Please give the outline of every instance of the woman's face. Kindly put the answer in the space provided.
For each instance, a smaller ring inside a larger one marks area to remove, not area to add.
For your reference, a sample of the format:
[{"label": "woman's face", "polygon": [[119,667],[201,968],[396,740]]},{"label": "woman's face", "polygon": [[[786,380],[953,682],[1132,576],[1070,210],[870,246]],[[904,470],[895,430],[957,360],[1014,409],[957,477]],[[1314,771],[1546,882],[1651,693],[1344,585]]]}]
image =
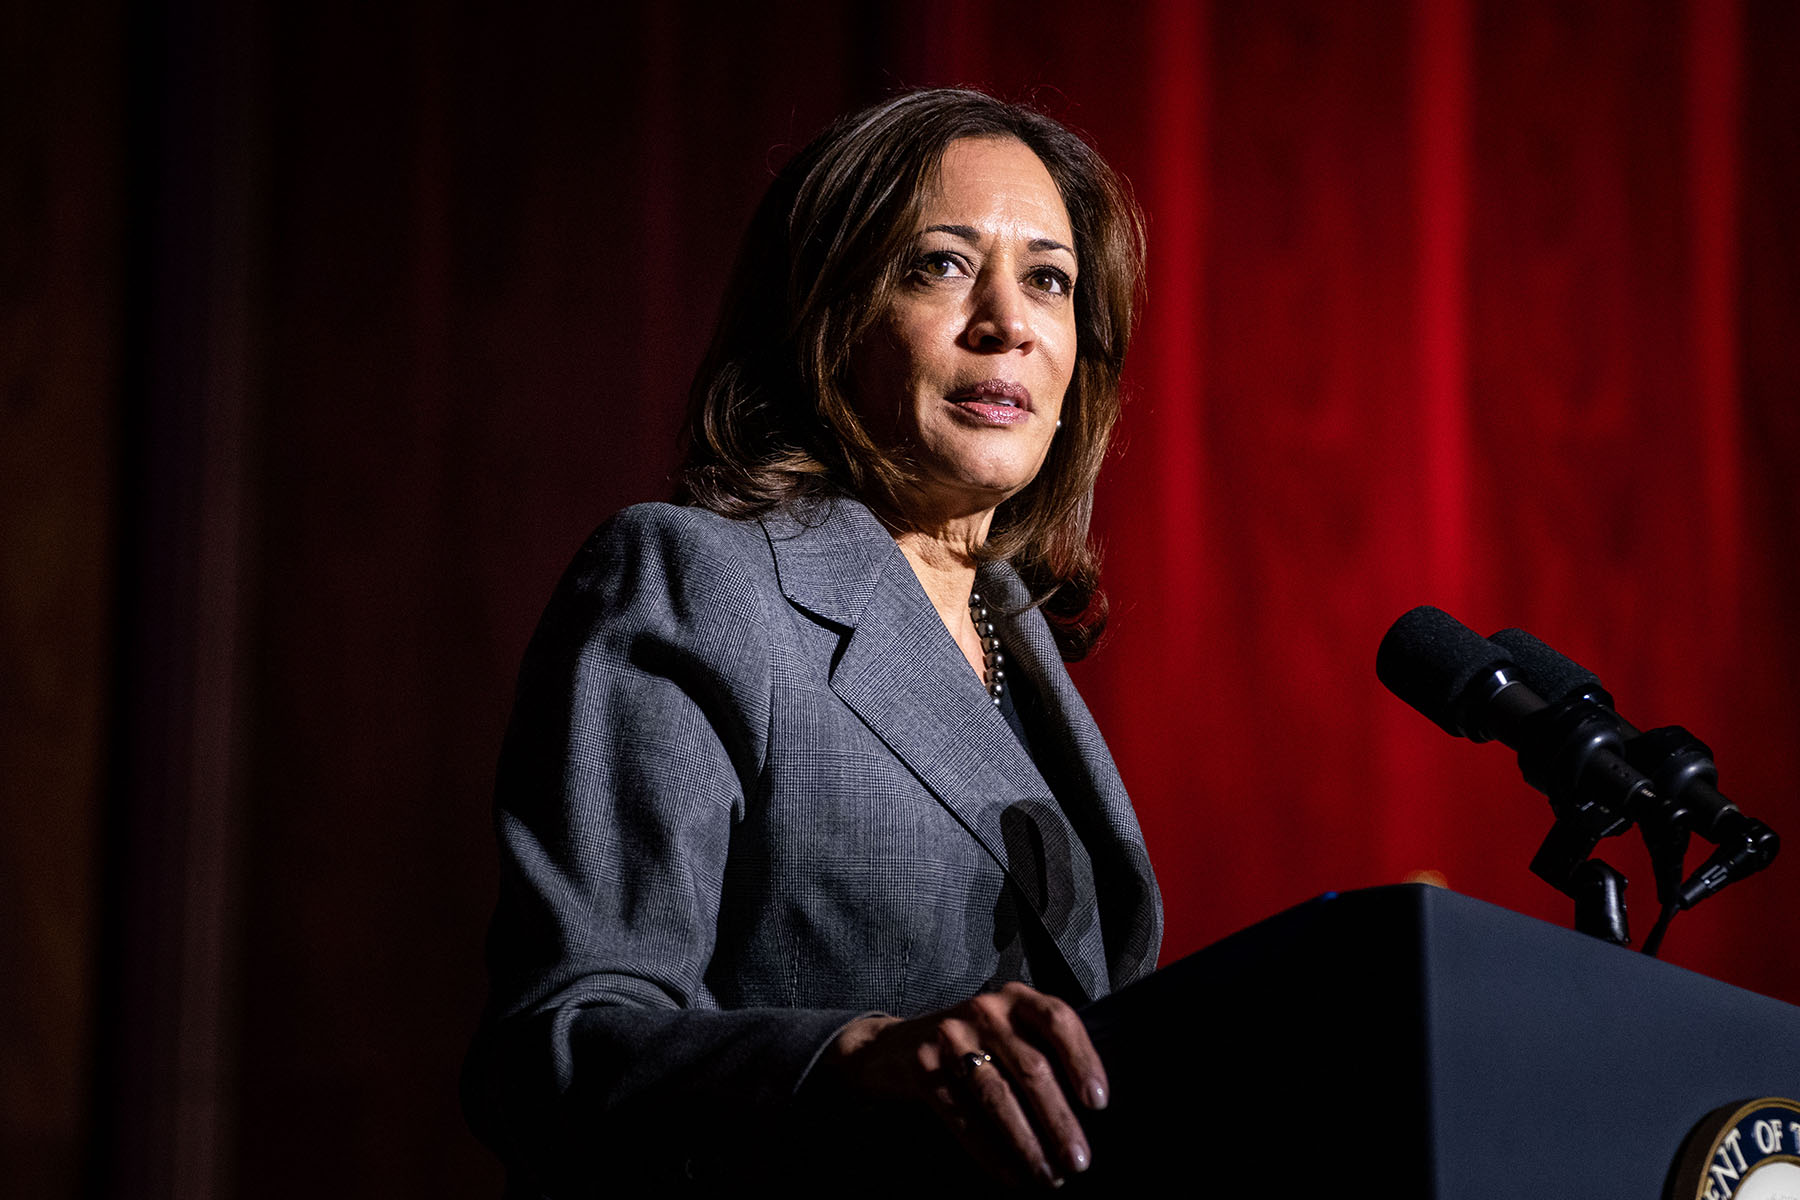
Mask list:
[{"label": "woman's face", "polygon": [[1038,156],[1017,139],[971,138],[953,142],[944,153],[937,188],[927,196],[904,278],[887,309],[850,358],[853,400],[870,433],[882,447],[905,450],[922,468],[921,495],[900,498],[925,510],[908,514],[925,520],[987,512],[1030,482],[1045,459],[1074,370],[1077,336],[1073,294],[1079,267],[1070,222],[1058,190]]}]

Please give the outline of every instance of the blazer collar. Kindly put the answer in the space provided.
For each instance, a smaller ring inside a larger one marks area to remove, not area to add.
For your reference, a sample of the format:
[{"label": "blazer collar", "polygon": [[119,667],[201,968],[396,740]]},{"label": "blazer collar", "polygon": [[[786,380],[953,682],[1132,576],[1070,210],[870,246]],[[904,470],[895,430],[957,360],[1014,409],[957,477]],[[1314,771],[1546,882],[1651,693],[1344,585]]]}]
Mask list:
[{"label": "blazer collar", "polygon": [[883,576],[895,565],[907,566],[891,534],[865,505],[853,500],[836,498],[804,508],[779,510],[761,519],[771,544],[780,587],[789,600],[828,622],[848,628],[858,626]]},{"label": "blazer collar", "polygon": [[[1020,877],[1012,871],[1001,820],[1008,807],[1026,799],[1052,799],[1053,793],[967,664],[891,534],[862,503],[840,499],[806,513],[764,518],[781,588],[788,600],[821,619],[849,630],[831,668],[830,687],[906,765],[1019,885]],[[1047,695],[1054,690],[1039,641],[1055,654],[1047,629],[1035,612],[1011,620],[1004,635],[1022,667]],[[1081,950],[1073,927],[1056,942],[1076,981],[1093,997],[1109,991],[1105,964]],[[982,567],[980,587],[997,589],[992,597],[1010,609],[1026,601],[1026,589],[1009,565],[993,562]],[[1019,893],[1037,902],[1022,885]]]}]

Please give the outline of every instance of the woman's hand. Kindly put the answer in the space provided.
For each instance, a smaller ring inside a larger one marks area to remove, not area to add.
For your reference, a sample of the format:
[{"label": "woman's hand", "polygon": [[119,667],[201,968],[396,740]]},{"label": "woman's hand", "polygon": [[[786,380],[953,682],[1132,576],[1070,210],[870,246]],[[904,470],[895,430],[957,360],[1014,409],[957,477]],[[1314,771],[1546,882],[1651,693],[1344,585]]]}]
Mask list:
[{"label": "woman's hand", "polygon": [[929,1104],[976,1160],[1011,1185],[1030,1180],[1059,1186],[1068,1173],[1086,1170],[1092,1155],[1075,1109],[1103,1109],[1108,1097],[1105,1071],[1080,1019],[1067,1003],[1019,983],[1009,983],[998,992],[981,994],[952,1008],[908,1021],[890,1017],[863,1017],[845,1028],[828,1051],[825,1063],[844,1083],[861,1093]]}]

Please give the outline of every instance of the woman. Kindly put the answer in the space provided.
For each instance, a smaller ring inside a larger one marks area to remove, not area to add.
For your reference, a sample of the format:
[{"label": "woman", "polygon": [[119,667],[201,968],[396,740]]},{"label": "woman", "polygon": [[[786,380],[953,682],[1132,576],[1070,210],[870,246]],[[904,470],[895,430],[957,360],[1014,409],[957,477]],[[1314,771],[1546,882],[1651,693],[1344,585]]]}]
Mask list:
[{"label": "woman", "polygon": [[497,783],[504,886],[489,945],[493,995],[464,1086],[472,1121],[508,1162],[516,1190],[589,1191],[624,1175],[643,1185],[734,1182],[748,1164],[786,1174],[838,1154],[866,1175],[893,1169],[907,1112],[929,1113],[1000,1180],[1054,1183],[1086,1168],[1091,1153],[1078,1114],[1106,1105],[1106,1074],[1072,1008],[1151,971],[1160,942],[1161,906],[1135,819],[1104,745],[1061,664],[1083,653],[1104,621],[1086,528],[1141,279],[1141,221],[1120,182],[1087,146],[1045,116],[968,91],[917,91],[838,121],[781,172],[751,225],[714,343],[694,385],[684,504],[629,508],[595,534],[562,581],[527,654]]}]

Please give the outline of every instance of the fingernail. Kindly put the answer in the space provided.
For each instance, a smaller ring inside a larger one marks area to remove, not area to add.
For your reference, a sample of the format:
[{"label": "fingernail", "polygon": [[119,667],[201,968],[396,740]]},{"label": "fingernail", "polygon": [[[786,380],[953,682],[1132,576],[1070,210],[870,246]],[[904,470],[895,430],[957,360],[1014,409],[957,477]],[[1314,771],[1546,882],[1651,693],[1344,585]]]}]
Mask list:
[{"label": "fingernail", "polygon": [[1078,1144],[1071,1148],[1071,1157],[1076,1171],[1081,1172],[1087,1170],[1090,1164],[1089,1149],[1084,1145]]},{"label": "fingernail", "polygon": [[1086,1085],[1085,1094],[1085,1100],[1088,1107],[1095,1110],[1105,1109],[1108,1102],[1106,1090],[1099,1084],[1091,1081]]}]

